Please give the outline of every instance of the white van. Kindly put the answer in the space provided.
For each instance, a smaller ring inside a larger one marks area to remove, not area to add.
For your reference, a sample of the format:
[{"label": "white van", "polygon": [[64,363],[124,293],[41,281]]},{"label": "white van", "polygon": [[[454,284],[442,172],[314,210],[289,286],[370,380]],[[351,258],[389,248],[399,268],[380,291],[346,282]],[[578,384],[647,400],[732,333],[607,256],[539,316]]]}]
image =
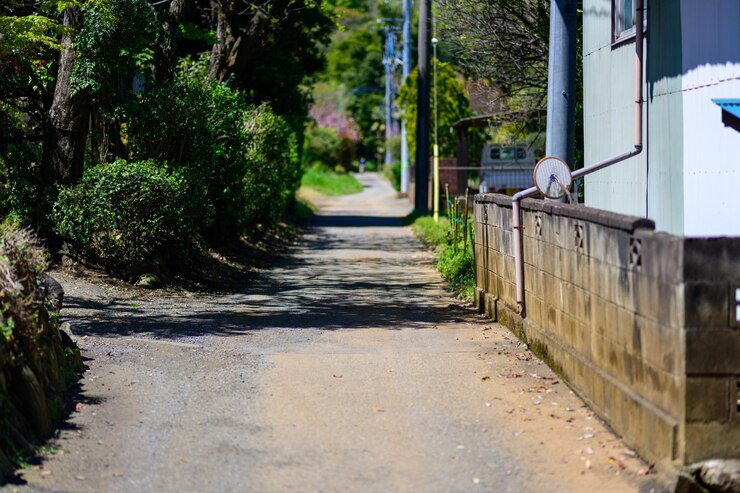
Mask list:
[{"label": "white van", "polygon": [[533,149],[527,144],[521,143],[512,145],[488,144],[484,145],[481,159],[480,188],[481,193],[494,192],[510,194],[533,186],[533,172],[536,162]]}]

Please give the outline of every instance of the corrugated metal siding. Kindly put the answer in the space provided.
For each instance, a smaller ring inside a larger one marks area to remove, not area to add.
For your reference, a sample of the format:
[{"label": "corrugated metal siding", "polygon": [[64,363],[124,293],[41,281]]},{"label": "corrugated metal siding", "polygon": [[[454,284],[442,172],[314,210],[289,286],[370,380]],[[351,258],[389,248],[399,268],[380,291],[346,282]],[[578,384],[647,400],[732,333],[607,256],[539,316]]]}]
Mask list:
[{"label": "corrugated metal siding", "polygon": [[583,43],[583,53],[587,56],[591,53],[602,48],[607,47],[611,44],[611,0],[583,0],[584,19],[583,34],[584,38]]},{"label": "corrugated metal siding", "polygon": [[692,236],[740,235],[740,133],[733,129],[724,127],[721,121],[721,109],[712,102],[713,98],[740,98],[740,0],[714,0],[710,2],[698,2],[691,0],[681,0],[683,44],[682,101],[684,114],[683,132],[685,235]]},{"label": "corrugated metal siding", "polygon": [[681,10],[674,0],[651,0],[648,16],[647,67],[646,73],[648,88],[646,95],[649,126],[648,125],[647,150],[649,167],[648,180],[647,215],[655,221],[657,229],[680,235],[684,233],[683,138],[683,107],[682,90]]},{"label": "corrugated metal siding", "polygon": [[[584,0],[584,112],[585,164],[589,165],[617,154],[630,150],[633,144],[634,56],[634,42],[627,42],[617,47],[611,47],[611,0]],[[632,215],[645,215],[646,158],[644,154],[586,177],[585,197],[586,205]]]},{"label": "corrugated metal siding", "polygon": [[[740,133],[721,124],[721,110],[711,100],[715,98],[740,98],[740,0],[649,0],[647,17],[646,78],[647,151],[639,157],[586,177],[586,203],[591,206],[628,214],[645,215],[655,220],[657,229],[687,236],[740,235]],[[629,149],[632,143],[633,44],[628,42],[617,47],[610,46],[611,26],[611,0],[584,0],[584,111],[586,164],[593,163]]]}]

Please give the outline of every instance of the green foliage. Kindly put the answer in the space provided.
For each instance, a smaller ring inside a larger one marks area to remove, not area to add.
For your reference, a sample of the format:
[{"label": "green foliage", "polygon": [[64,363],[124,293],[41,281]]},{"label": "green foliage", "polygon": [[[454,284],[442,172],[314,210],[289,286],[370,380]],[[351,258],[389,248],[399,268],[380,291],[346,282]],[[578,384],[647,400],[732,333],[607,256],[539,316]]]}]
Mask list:
[{"label": "green foliage", "polygon": [[455,241],[454,228],[450,228],[451,223],[447,217],[440,217],[439,222],[435,222],[431,216],[424,216],[416,219],[412,225],[412,229],[417,237],[425,244],[435,249],[439,256],[437,267],[443,277],[450,285],[455,293],[465,299],[471,299],[475,289],[475,273],[472,252],[471,241],[464,242],[462,236],[462,224],[458,225],[457,241]]},{"label": "green foliage", "polygon": [[244,175],[247,166],[246,157],[247,138],[245,124],[247,105],[242,95],[225,85],[207,79],[203,62],[183,64],[172,84],[157,87],[142,98],[141,102],[131,109],[127,130],[130,149],[134,159],[141,160],[153,159],[181,171],[191,179],[194,189],[215,207],[216,227],[220,233],[237,232],[242,224],[243,204],[245,200]]},{"label": "green foliage", "polygon": [[350,167],[355,154],[355,144],[350,138],[338,136],[336,129],[318,126],[312,126],[307,131],[305,135],[303,157],[303,163],[312,163],[317,162],[331,166],[341,166],[347,171]]},{"label": "green foliage", "polygon": [[472,299],[475,286],[475,279],[473,258],[470,250],[460,250],[456,253],[452,248],[448,247],[442,250],[437,266],[444,279],[447,280],[452,288],[457,294],[466,299]]},{"label": "green foliage", "polygon": [[312,189],[323,195],[330,196],[336,196],[357,193],[363,190],[363,186],[353,175],[336,173],[321,166],[314,166],[305,172],[301,182],[301,186]]},{"label": "green foliage", "polygon": [[288,208],[300,180],[300,168],[295,135],[283,118],[274,114],[269,106],[250,107],[241,93],[207,78],[204,61],[194,62],[183,62],[174,80],[169,84],[156,87],[131,108],[125,128],[129,148],[136,162],[118,161],[91,167],[77,186],[62,190],[54,209],[55,231],[75,245],[86,256],[119,273],[134,274],[144,266],[149,270],[166,267],[172,251],[179,251],[201,233],[212,236],[241,234],[256,224],[274,224]]},{"label": "green foliage", "polygon": [[412,224],[412,229],[414,233],[425,245],[436,248],[436,247],[447,244],[450,230],[449,223],[446,218],[436,223],[431,216],[421,216]]},{"label": "green foliage", "polygon": [[22,223],[44,228],[54,191],[47,186],[46,178],[41,172],[41,145],[47,125],[48,105],[52,98],[56,73],[54,60],[59,57],[60,39],[65,29],[60,24],[54,3],[34,4],[13,1],[0,4],[0,215],[17,217]]},{"label": "green foliage", "polygon": [[396,191],[400,191],[401,187],[401,174],[402,172],[401,163],[395,162],[390,165],[386,165],[383,169],[383,173],[385,177],[389,180]]},{"label": "green foliage", "polygon": [[173,260],[173,252],[182,251],[211,215],[208,204],[204,204],[181,173],[168,171],[153,161],[129,162],[120,160],[113,163],[99,165],[88,171],[79,184],[62,189],[54,209],[54,219],[56,232],[69,240],[87,256],[118,272],[136,273],[139,269],[152,270]]},{"label": "green foliage", "polygon": [[58,50],[62,48],[59,39],[63,30],[61,24],[55,19],[40,14],[32,14],[23,16],[0,16],[0,57],[4,57],[13,51],[32,49],[39,46]]},{"label": "green foliage", "polygon": [[73,93],[82,90],[98,91],[105,87],[111,90],[122,77],[129,77],[139,71],[144,71],[152,62],[153,52],[150,47],[155,37],[154,16],[147,0],[91,0],[84,6],[84,25],[74,38],[74,46],[77,56],[72,74],[71,85]]},{"label": "green foliage", "polygon": [[362,23],[348,31],[337,33],[327,51],[327,69],[325,77],[330,80],[344,84],[347,89],[346,106],[350,114],[360,127],[364,146],[373,153],[378,144],[377,137],[378,130],[384,123],[384,116],[382,112],[384,88],[383,55],[383,34],[377,28],[374,16],[362,17]]},{"label": "green foliage", "polygon": [[273,224],[286,210],[300,181],[300,166],[296,137],[285,119],[275,114],[267,103],[251,109],[242,94],[226,85],[207,78],[204,61],[183,63],[174,81],[147,94],[132,114],[128,130],[131,149],[136,159],[154,159],[186,174],[215,209],[214,235],[240,234],[247,228],[257,224]]},{"label": "green foliage", "polygon": [[209,31],[189,22],[185,22],[178,25],[180,38],[195,41],[201,41],[210,45],[216,43],[217,39],[216,35],[213,31]]},{"label": "green foliage", "polygon": [[267,104],[262,105],[248,112],[244,126],[246,137],[246,168],[243,180],[245,201],[243,212],[247,227],[258,223],[267,224],[274,224],[285,212],[292,201],[296,190],[300,182],[301,172],[296,138],[285,119],[275,114]]},{"label": "green foliage", "polygon": [[[470,102],[464,87],[457,74],[451,65],[443,62],[437,62],[437,103],[439,151],[442,157],[454,156],[456,143],[454,134],[451,134],[449,130],[456,121],[471,115]],[[400,90],[398,101],[399,107],[403,108],[403,113],[406,118],[406,124],[410,156],[414,156],[416,151],[417,88],[418,70],[413,70]],[[434,143],[430,139],[430,145]]]}]

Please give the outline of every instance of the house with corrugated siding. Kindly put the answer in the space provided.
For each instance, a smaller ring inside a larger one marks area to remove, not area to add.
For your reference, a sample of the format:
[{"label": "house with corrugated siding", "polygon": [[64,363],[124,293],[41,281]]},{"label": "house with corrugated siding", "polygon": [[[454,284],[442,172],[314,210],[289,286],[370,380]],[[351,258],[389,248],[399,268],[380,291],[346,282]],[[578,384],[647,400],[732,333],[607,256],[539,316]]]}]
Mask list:
[{"label": "house with corrugated siding", "polygon": [[[643,152],[628,160],[585,177],[585,201],[587,206],[653,219],[658,230],[685,236],[740,236],[740,132],[727,122],[732,120],[732,107],[720,103],[740,98],[740,0],[647,0],[645,13],[644,70]],[[583,0],[583,45],[585,165],[600,161],[630,149],[633,141],[635,21],[633,0]]]}]

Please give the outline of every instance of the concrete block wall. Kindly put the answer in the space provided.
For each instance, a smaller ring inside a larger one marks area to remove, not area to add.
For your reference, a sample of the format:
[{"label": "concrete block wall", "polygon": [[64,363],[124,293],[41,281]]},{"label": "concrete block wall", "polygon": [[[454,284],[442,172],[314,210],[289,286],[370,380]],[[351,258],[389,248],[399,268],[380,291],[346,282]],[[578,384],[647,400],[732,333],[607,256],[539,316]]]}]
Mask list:
[{"label": "concrete block wall", "polygon": [[653,221],[583,207],[529,199],[522,201],[522,224],[526,313],[519,313],[516,301],[510,197],[482,193],[475,198],[477,306],[524,337],[606,421],[648,460],[675,464],[688,463],[712,457],[740,457],[740,416],[737,397],[740,390],[740,326],[737,322],[736,288],[740,288],[740,239],[689,239],[655,232]]}]

